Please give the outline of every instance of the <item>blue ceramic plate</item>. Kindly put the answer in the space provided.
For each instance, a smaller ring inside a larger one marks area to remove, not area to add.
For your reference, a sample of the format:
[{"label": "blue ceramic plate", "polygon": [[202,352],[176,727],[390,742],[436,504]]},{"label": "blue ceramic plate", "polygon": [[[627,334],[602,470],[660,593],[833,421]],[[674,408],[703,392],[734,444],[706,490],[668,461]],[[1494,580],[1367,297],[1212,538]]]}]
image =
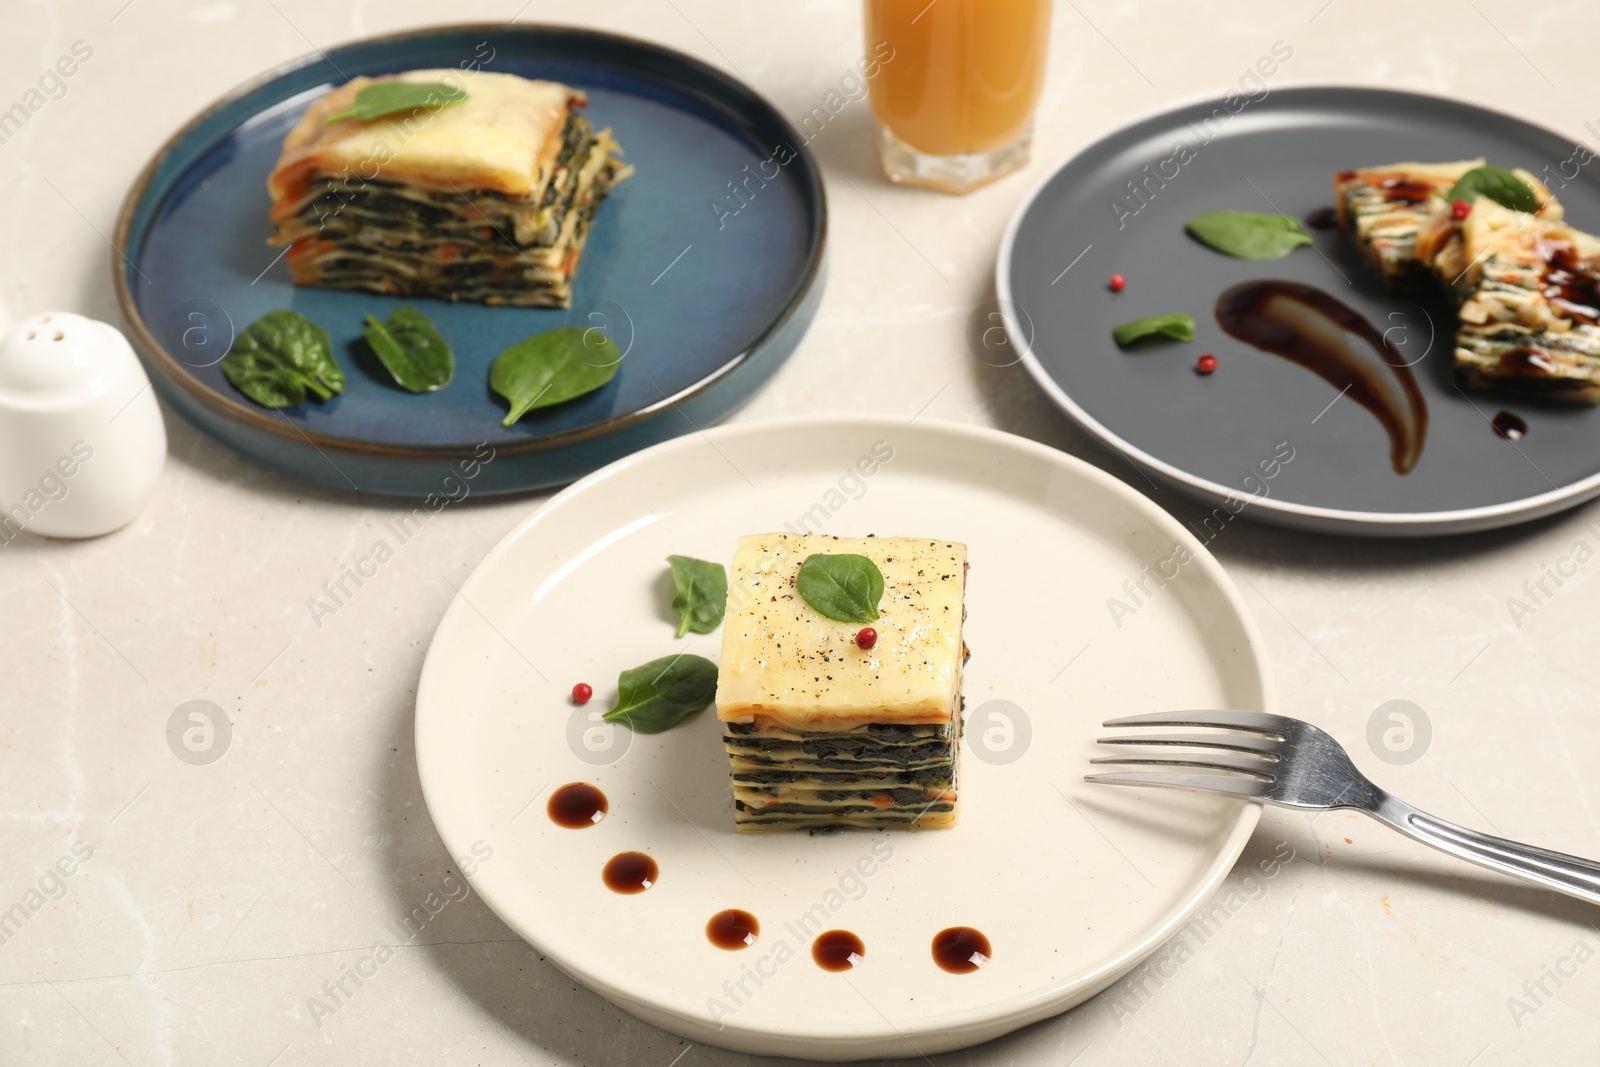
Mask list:
[{"label": "blue ceramic plate", "polygon": [[[749,396],[797,345],[821,298],[826,211],[822,182],[802,137],[751,88],[693,59],[638,40],[572,28],[489,24],[435,28],[368,40],[300,59],[235,91],[193,119],[159,151],[133,185],[119,219],[112,270],[122,311],[161,396],[205,431],[254,459],[293,475],[343,488],[415,496],[446,491],[448,475],[469,463],[476,492],[513,492],[568,482],[633,450],[714,423]],[[613,129],[635,173],[601,206],[583,256],[571,309],[517,309],[294,287],[278,249],[269,247],[267,179],[283,140],[313,98],[352,77],[424,68],[459,68],[467,87],[477,69],[560,81],[587,92],[590,120]],[[217,364],[238,330],[276,308],[294,308],[329,331],[348,383],[342,396],[278,412],[256,406],[231,387]],[[605,330],[626,353],[619,375],[601,390],[501,427],[506,405],[488,387],[489,364],[502,350],[533,333],[573,323]],[[439,393],[415,395],[392,385],[360,339],[365,315],[385,317],[400,303],[413,303],[432,319],[457,353],[456,378]]]}]

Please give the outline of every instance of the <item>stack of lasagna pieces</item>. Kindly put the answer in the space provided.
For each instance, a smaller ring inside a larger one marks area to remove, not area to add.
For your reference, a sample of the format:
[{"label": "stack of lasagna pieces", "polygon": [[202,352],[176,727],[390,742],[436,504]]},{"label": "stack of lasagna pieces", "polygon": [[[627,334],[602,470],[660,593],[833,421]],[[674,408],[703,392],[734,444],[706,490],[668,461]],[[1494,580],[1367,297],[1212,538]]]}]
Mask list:
[{"label": "stack of lasagna pieces", "polygon": [[1484,163],[1482,159],[1446,164],[1407,163],[1343,172],[1334,178],[1341,222],[1392,289],[1414,288],[1419,282],[1444,285],[1460,303],[1454,353],[1455,368],[1469,385],[1510,387],[1556,400],[1593,404],[1600,401],[1600,240],[1565,223],[1561,204],[1535,176],[1524,170],[1512,171],[1533,193],[1537,208],[1530,212],[1514,210],[1480,195],[1461,214],[1446,197],[1461,176]]},{"label": "stack of lasagna pieces", "polygon": [[[957,752],[960,730],[965,545],[919,538],[850,538],[776,533],[743,537],[733,558],[716,701],[730,762],[737,828],[744,830],[856,827],[940,828],[955,822]],[[812,553],[848,553],[866,556],[880,568],[885,584],[873,648],[861,649],[855,640],[861,625],[830,620],[808,606],[795,589],[800,564]]]},{"label": "stack of lasagna pieces", "polygon": [[[465,79],[455,70],[421,70],[377,79],[359,77],[316,100],[286,140],[269,182],[274,245],[289,245],[288,261],[294,284],[520,306],[570,306],[573,278],[596,210],[611,188],[628,175],[609,130],[596,131],[580,111],[585,95],[559,84],[481,71]],[[351,107],[361,89],[392,80],[464,86],[467,96],[460,103],[371,119],[328,119]]]}]

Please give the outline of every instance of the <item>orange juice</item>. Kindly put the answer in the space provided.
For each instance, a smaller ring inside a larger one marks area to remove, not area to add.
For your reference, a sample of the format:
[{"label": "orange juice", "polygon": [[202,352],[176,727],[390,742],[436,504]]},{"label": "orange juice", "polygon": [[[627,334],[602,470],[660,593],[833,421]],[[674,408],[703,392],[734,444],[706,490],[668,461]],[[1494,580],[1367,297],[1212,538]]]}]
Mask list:
[{"label": "orange juice", "polygon": [[931,156],[951,156],[999,152],[1025,135],[1043,85],[1051,7],[1048,0],[865,0],[867,51],[884,41],[894,50],[870,85],[871,104],[880,123],[913,150]]}]

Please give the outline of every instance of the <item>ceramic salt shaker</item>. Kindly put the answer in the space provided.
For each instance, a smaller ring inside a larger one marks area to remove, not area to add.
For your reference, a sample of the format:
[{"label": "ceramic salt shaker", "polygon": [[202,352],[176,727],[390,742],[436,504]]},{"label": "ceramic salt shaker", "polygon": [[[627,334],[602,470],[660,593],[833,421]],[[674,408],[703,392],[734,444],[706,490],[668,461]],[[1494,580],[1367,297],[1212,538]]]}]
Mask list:
[{"label": "ceramic salt shaker", "polygon": [[111,326],[73,313],[53,312],[32,316],[15,325],[0,343],[0,545],[9,543],[21,530],[52,537],[85,538],[106,534],[128,523],[141,511],[154,491],[168,449],[162,416],[145,371],[122,332]]}]

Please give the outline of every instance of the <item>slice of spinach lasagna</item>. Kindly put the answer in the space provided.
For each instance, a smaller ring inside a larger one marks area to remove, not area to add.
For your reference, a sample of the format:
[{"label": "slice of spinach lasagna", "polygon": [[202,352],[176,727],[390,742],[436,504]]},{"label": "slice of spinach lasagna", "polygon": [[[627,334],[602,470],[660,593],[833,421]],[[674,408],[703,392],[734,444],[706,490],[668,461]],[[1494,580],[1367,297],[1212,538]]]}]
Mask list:
[{"label": "slice of spinach lasagna", "polygon": [[[1341,172],[1333,178],[1340,222],[1391,290],[1431,285],[1434,274],[1460,269],[1460,238],[1448,194],[1461,176],[1485,163],[1480,159],[1434,164],[1407,162]],[[1562,207],[1532,173],[1519,169],[1512,171],[1530,187],[1539,203],[1541,217],[1560,219]]]},{"label": "slice of spinach lasagna", "polygon": [[1511,210],[1480,196],[1460,228],[1467,265],[1455,287],[1470,294],[1460,306],[1454,365],[1470,385],[1510,388],[1556,400],[1591,404],[1600,403],[1600,239],[1562,223]]},{"label": "slice of spinach lasagna", "polygon": [[[955,822],[957,754],[961,727],[965,546],[959,543],[907,537],[850,539],[827,536],[777,533],[742,537],[732,563],[716,700],[730,762],[736,825],[742,831],[846,827],[944,828]],[[795,587],[800,565],[812,553],[855,553],[873,560],[885,581],[873,648],[861,649],[855,640],[861,625],[826,619],[802,600]]]},{"label": "slice of spinach lasagna", "polygon": [[450,106],[374,118],[327,120],[351,107],[362,88],[391,80],[459,85],[464,81],[457,70],[422,70],[378,78],[359,77],[315,100],[289,136],[267,184],[273,200],[271,244],[289,246],[287,258],[294,284],[520,306],[570,306],[573,280],[595,212],[612,187],[629,175],[609,130],[596,131],[580,111],[585,95],[562,84],[478,71],[466,83],[466,99]]}]

